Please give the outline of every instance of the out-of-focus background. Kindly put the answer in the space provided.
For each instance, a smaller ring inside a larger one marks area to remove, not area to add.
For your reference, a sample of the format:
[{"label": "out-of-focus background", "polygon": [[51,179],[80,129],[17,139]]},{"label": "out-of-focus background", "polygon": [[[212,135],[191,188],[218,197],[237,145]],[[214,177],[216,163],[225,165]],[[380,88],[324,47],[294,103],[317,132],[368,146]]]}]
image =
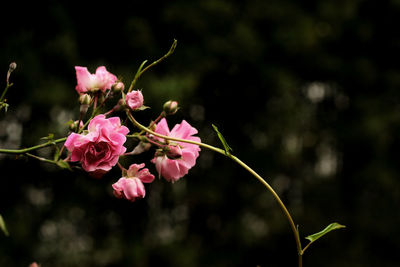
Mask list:
[{"label": "out-of-focus background", "polygon": [[[400,158],[400,37],[399,33],[400,1],[321,0],[317,1],[269,0],[230,1],[226,0],[173,1],[127,1],[97,2],[86,6],[82,1],[7,2],[1,9],[0,78],[3,89],[9,62],[16,61],[18,66],[10,78],[14,85],[7,94],[9,110],[0,114],[0,148],[26,147],[36,144],[50,132],[61,138],[68,133],[66,122],[79,116],[74,65],[87,66],[93,73],[97,66],[104,65],[128,85],[142,61],[157,59],[168,50],[175,37],[179,45],[171,57],[144,75],[137,85],[143,91],[146,105],[153,107],[136,115],[144,123],[158,115],[164,102],[170,99],[179,101],[181,109],[170,121],[171,125],[185,119],[199,130],[199,135],[206,143],[221,146],[210,124],[217,125],[238,157],[255,169],[276,189],[291,212],[302,236],[317,232],[330,223],[336,221],[346,225],[346,229],[331,233],[311,246],[304,258],[304,266],[399,266],[400,234]],[[196,165],[187,176],[174,184],[159,179],[147,186],[147,198],[133,203],[113,198],[111,185],[122,175],[117,168],[98,181],[79,171],[71,172],[31,159],[0,155],[0,213],[6,221],[11,236],[0,235],[0,266],[26,266],[35,260],[44,266],[296,266],[296,247],[289,225],[275,201],[257,180],[225,157],[203,149]],[[131,159],[136,162],[146,162],[152,172],[156,170],[150,161],[153,151]],[[38,153],[45,156],[52,151],[45,149]]]}]

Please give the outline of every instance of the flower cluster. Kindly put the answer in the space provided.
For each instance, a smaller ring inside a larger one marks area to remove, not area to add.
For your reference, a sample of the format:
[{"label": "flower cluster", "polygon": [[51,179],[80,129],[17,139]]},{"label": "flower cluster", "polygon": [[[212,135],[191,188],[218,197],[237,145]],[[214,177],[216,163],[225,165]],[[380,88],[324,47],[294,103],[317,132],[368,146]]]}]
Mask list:
[{"label": "flower cluster", "polygon": [[[95,73],[91,74],[86,67],[75,66],[77,81],[76,90],[79,95],[79,101],[81,105],[81,117],[79,121],[75,121],[70,128],[74,130],[67,138],[64,145],[68,151],[68,155],[65,161],[70,163],[78,162],[84,171],[88,172],[93,177],[100,178],[118,164],[122,172],[121,178],[112,185],[115,197],[134,201],[139,198],[144,198],[146,194],[144,184],[153,182],[154,177],[144,163],[132,163],[127,170],[119,162],[121,157],[140,154],[155,146],[154,157],[149,161],[154,163],[159,178],[163,177],[166,181],[175,182],[187,174],[196,163],[200,150],[198,143],[202,141],[196,136],[197,130],[184,120],[179,124],[175,125],[170,132],[165,116],[176,113],[178,106],[177,101],[167,101],[164,105],[160,116],[151,123],[147,129],[136,121],[132,113],[144,109],[144,98],[141,90],[130,89],[125,93],[125,86],[115,75],[107,71],[104,66],[98,67]],[[127,117],[140,131],[127,135],[130,131],[127,126],[122,124],[119,116],[108,116],[113,113],[122,110],[126,112]],[[116,95],[120,95],[116,105],[110,111],[96,115],[109,99]],[[127,149],[125,146],[127,137],[137,139],[139,143],[131,152],[126,153]],[[84,125],[82,118],[87,112],[90,106],[94,109],[92,115]]]}]

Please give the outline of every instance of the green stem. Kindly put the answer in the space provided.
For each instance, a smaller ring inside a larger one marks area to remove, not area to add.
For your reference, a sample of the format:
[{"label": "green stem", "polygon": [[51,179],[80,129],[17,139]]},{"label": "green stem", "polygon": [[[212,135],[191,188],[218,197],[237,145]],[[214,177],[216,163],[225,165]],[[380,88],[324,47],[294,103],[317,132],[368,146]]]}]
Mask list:
[{"label": "green stem", "polygon": [[8,82],[1,96],[0,97],[0,102],[2,102],[8,90],[12,85],[12,82],[10,85]]},{"label": "green stem", "polygon": [[142,69],[147,61],[144,61],[139,68],[128,90],[128,92],[131,92],[133,89],[135,84],[142,74],[152,67],[156,65],[164,60],[171,55],[174,51],[177,45],[177,41],[175,38],[174,41],[169,50],[166,54],[143,69],[142,71]]},{"label": "green stem", "polygon": [[193,144],[209,149],[213,151],[221,154],[230,158],[237,163],[251,174],[256,178],[271,192],[273,196],[276,200],[281,208],[289,223],[293,233],[296,243],[297,250],[298,254],[298,266],[302,267],[302,248],[301,243],[296,225],[293,220],[288,210],[278,195],[272,187],[257,173],[247,165],[238,158],[231,154],[227,154],[225,150],[203,143],[190,140],[176,138],[163,135],[157,133],[149,129],[137,122],[129,111],[127,111],[127,115],[133,124],[140,129],[145,131],[155,136],[168,140]]},{"label": "green stem", "polygon": [[56,164],[56,162],[52,160],[47,159],[42,157],[37,156],[33,154],[27,153],[24,154],[26,155],[33,158],[37,159],[41,161],[49,163]]},{"label": "green stem", "polygon": [[58,139],[50,141],[49,141],[45,143],[27,148],[21,149],[1,149],[0,147],[0,153],[11,154],[23,154],[32,151],[49,146],[54,145],[54,144],[63,142],[68,138],[66,137]]}]

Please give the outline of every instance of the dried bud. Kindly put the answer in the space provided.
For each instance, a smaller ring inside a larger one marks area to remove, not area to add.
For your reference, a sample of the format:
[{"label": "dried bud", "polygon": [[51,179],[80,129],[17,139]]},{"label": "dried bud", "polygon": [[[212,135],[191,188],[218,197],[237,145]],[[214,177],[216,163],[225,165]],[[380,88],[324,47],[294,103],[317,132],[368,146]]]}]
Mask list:
[{"label": "dried bud", "polygon": [[16,69],[17,65],[15,62],[11,62],[13,63],[10,63],[9,67],[9,71],[10,73]]},{"label": "dried bud", "polygon": [[172,115],[176,113],[179,108],[178,105],[178,103],[179,102],[170,100],[168,101],[163,105],[163,109],[167,116],[168,115]]},{"label": "dried bud", "polygon": [[118,92],[123,91],[125,87],[123,83],[119,81],[115,83],[114,83],[112,87],[112,89],[114,92]]},{"label": "dried bud", "polygon": [[16,69],[17,65],[15,62],[11,62],[13,63],[10,63],[8,72],[7,73],[7,79],[6,77],[7,84],[9,84],[9,80],[11,72],[12,72]]},{"label": "dried bud", "polygon": [[131,153],[133,155],[137,155],[149,150],[151,146],[151,144],[150,143],[140,142],[139,143],[134,149]]}]

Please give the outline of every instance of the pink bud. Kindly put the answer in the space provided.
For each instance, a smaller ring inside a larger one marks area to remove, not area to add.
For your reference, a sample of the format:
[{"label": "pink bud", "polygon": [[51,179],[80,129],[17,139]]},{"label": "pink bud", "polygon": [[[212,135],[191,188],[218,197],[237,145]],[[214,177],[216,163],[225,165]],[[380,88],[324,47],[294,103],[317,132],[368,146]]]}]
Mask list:
[{"label": "pink bud", "polygon": [[178,159],[182,157],[182,152],[181,148],[177,145],[178,146],[169,146],[165,149],[167,150],[166,154],[169,159]]},{"label": "pink bud", "polygon": [[143,106],[143,95],[140,90],[135,90],[126,94],[126,103],[128,107],[132,110],[134,110],[138,109]]},{"label": "pink bud", "polygon": [[35,262],[32,263],[28,266],[31,267],[40,267],[40,265],[39,265]]}]

